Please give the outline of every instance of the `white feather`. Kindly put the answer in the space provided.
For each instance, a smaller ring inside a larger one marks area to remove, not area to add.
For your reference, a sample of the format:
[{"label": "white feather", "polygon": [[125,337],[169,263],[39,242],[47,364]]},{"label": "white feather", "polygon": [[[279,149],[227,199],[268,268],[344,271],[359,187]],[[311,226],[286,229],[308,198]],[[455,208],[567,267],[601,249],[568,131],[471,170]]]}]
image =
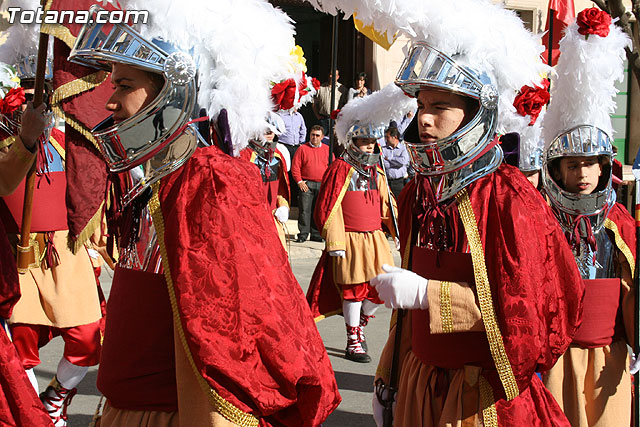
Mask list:
[{"label": "white feather", "polygon": [[518,91],[524,86],[538,85],[542,77],[549,69],[541,60],[540,55],[544,50],[539,38],[528,31],[515,13],[487,0],[308,0],[318,9],[334,14],[339,10],[344,11],[346,20],[353,14],[366,25],[373,25],[378,32],[386,32],[390,39],[396,32],[403,33],[413,41],[424,41],[448,55],[460,54],[461,59],[465,65],[493,76],[500,96],[498,126],[498,132],[521,132],[528,127],[529,120],[519,115],[512,104]]},{"label": "white feather", "polygon": [[[22,24],[17,22],[10,24],[6,31],[6,37],[4,41],[0,46],[0,61],[13,66],[24,58],[32,55],[37,56],[38,50],[40,25],[36,23],[28,24]],[[8,9],[16,7],[22,10],[27,10],[36,11],[40,6],[39,0],[3,0],[0,12],[8,13]],[[51,36],[49,42],[48,58],[53,58],[53,39]]]},{"label": "white feather", "polygon": [[591,34],[588,38],[578,33],[578,27],[575,21],[566,30],[564,37],[560,41],[560,55],[556,69],[556,76],[552,81],[551,101],[549,105],[544,123],[543,135],[547,147],[561,133],[579,125],[590,125],[598,127],[612,137],[613,131],[610,115],[614,113],[616,104],[614,99],[618,91],[615,86],[615,81],[624,81],[625,46],[631,46],[631,42],[626,34],[613,23],[610,26],[610,33],[606,38]]},{"label": "white feather", "polygon": [[361,98],[355,98],[351,100],[341,109],[336,121],[335,128],[335,132],[339,143],[343,145],[347,143],[346,136],[349,130],[354,124],[369,125],[376,127],[384,126],[386,128],[391,120],[405,115],[410,111],[415,111],[417,107],[417,103],[415,99],[409,97],[399,88],[395,84],[391,83],[380,90]]},{"label": "white feather", "polygon": [[192,50],[198,64],[199,84],[198,102],[207,110],[210,117],[215,119],[222,108],[227,109],[234,151],[236,155],[246,146],[249,139],[259,138],[267,127],[266,116],[274,107],[270,94],[270,82],[282,80],[289,72],[290,54],[295,45],[292,21],[285,13],[263,0],[181,0],[157,0],[152,3],[144,0],[120,0],[123,9],[138,10],[150,10],[149,23],[138,28],[144,37],[149,38],[160,37],[187,51]]}]

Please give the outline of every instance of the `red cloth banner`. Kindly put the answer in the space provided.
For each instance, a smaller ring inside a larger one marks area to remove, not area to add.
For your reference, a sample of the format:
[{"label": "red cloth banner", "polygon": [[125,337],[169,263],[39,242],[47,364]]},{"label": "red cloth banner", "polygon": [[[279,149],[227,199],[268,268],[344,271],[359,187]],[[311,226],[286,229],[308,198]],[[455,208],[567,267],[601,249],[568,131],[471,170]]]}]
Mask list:
[{"label": "red cloth banner", "polygon": [[[565,29],[574,19],[576,15],[575,12],[574,0],[550,0],[549,3],[546,28],[547,33],[543,37],[543,44],[545,45],[546,49],[542,56],[545,63],[548,63],[549,51],[549,37],[551,33],[552,45],[552,66],[556,65],[558,58],[560,54],[559,49],[559,42],[563,35]],[[552,33],[549,32],[551,15],[553,10],[553,29]]]}]

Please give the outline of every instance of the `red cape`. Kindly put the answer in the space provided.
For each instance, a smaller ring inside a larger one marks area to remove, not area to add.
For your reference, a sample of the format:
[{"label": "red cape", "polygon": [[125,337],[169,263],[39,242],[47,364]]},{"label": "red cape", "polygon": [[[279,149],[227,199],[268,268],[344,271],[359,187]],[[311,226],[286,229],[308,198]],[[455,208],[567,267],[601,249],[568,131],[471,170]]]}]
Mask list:
[{"label": "red cape", "polygon": [[218,394],[241,410],[262,417],[261,425],[286,426],[316,426],[322,423],[341,401],[331,365],[300,288],[291,271],[286,254],[273,227],[273,219],[264,202],[262,184],[255,167],[224,154],[216,147],[200,148],[182,168],[161,181],[159,197],[164,223],[164,239],[171,278],[177,297],[177,306],[188,345],[199,372]]},{"label": "red cape", "polygon": [[[636,256],[636,227],[634,219],[626,208],[621,203],[615,203],[613,207],[609,213],[607,218],[615,223],[622,238],[629,249],[634,261]],[[617,249],[622,250],[617,242],[616,243]],[[632,271],[635,267],[635,265],[631,265]]]},{"label": "red cape", "polygon": [[[507,356],[520,393],[513,401],[506,401],[504,389],[496,371],[485,372],[493,390],[500,425],[569,425],[558,405],[536,377],[535,372],[548,370],[567,349],[580,322],[582,308],[583,284],[573,256],[560,227],[542,197],[516,168],[503,164],[494,172],[468,185],[467,190],[478,227],[496,316]],[[417,179],[426,179],[418,177],[405,186],[399,200],[399,222],[403,255],[412,228],[416,199]]]}]

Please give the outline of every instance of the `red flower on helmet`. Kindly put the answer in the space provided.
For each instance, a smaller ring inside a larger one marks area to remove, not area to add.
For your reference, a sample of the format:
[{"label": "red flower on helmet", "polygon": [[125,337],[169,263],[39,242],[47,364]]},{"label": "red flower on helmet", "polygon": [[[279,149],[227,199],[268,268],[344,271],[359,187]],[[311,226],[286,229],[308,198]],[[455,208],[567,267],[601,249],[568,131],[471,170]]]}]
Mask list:
[{"label": "red flower on helmet", "polygon": [[578,30],[579,34],[587,36],[593,34],[603,37],[607,37],[610,31],[610,26],[612,22],[611,16],[607,13],[595,7],[583,10],[579,13],[577,18]]},{"label": "red flower on helmet", "polygon": [[13,112],[19,108],[25,101],[25,96],[24,89],[21,87],[10,89],[3,99],[0,99],[0,113],[4,114],[8,114]]},{"label": "red flower on helmet", "polygon": [[295,97],[296,91],[296,82],[292,79],[288,79],[275,85],[274,85],[271,91],[272,97],[273,102],[280,108],[278,109],[288,110],[292,108],[294,104]]},{"label": "red flower on helmet", "polygon": [[331,112],[330,117],[332,120],[336,120],[340,112],[340,109],[336,109]]},{"label": "red flower on helmet", "polygon": [[314,88],[316,91],[320,88],[321,84],[321,83],[317,78],[313,77],[312,80],[312,84]]},{"label": "red flower on helmet", "polygon": [[532,86],[523,86],[516,97],[513,104],[519,114],[523,116],[529,115],[531,118],[529,125],[533,125],[536,121],[542,109],[550,100],[550,95],[548,90],[550,84],[548,80],[542,79],[541,86],[530,87]]}]

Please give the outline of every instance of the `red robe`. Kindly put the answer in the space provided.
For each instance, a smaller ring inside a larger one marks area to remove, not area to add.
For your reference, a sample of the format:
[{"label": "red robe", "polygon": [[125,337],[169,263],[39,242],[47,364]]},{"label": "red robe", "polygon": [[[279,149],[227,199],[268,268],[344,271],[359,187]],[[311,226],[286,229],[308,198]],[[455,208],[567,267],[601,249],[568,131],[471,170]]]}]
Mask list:
[{"label": "red robe", "polygon": [[241,410],[261,417],[261,426],[315,426],[321,424],[341,401],[331,365],[301,290],[290,268],[286,254],[273,229],[273,219],[264,202],[261,181],[254,167],[224,154],[215,147],[199,148],[182,168],[161,180],[159,198],[164,227],[158,239],[168,253],[164,264],[166,277],[175,291],[178,311],[189,349],[199,373],[220,396]]},{"label": "red robe", "polygon": [[[533,425],[537,426],[568,425],[565,416],[534,372],[548,370],[568,347],[580,321],[583,286],[572,253],[558,224],[542,197],[516,168],[503,164],[494,172],[470,184],[466,189],[475,218],[483,251],[494,311],[505,351],[519,394],[511,401],[506,400],[505,390],[497,371],[498,361],[489,359],[489,365],[495,369],[483,369],[483,375],[492,387],[499,426]],[[434,204],[423,197],[416,201],[416,192],[426,178],[418,177],[405,186],[399,200],[399,221],[403,259],[410,259],[418,229],[438,220],[437,212],[428,210]],[[441,207],[456,249],[460,251],[468,244],[457,201],[447,210]],[[459,342],[460,351],[472,351]]]}]

